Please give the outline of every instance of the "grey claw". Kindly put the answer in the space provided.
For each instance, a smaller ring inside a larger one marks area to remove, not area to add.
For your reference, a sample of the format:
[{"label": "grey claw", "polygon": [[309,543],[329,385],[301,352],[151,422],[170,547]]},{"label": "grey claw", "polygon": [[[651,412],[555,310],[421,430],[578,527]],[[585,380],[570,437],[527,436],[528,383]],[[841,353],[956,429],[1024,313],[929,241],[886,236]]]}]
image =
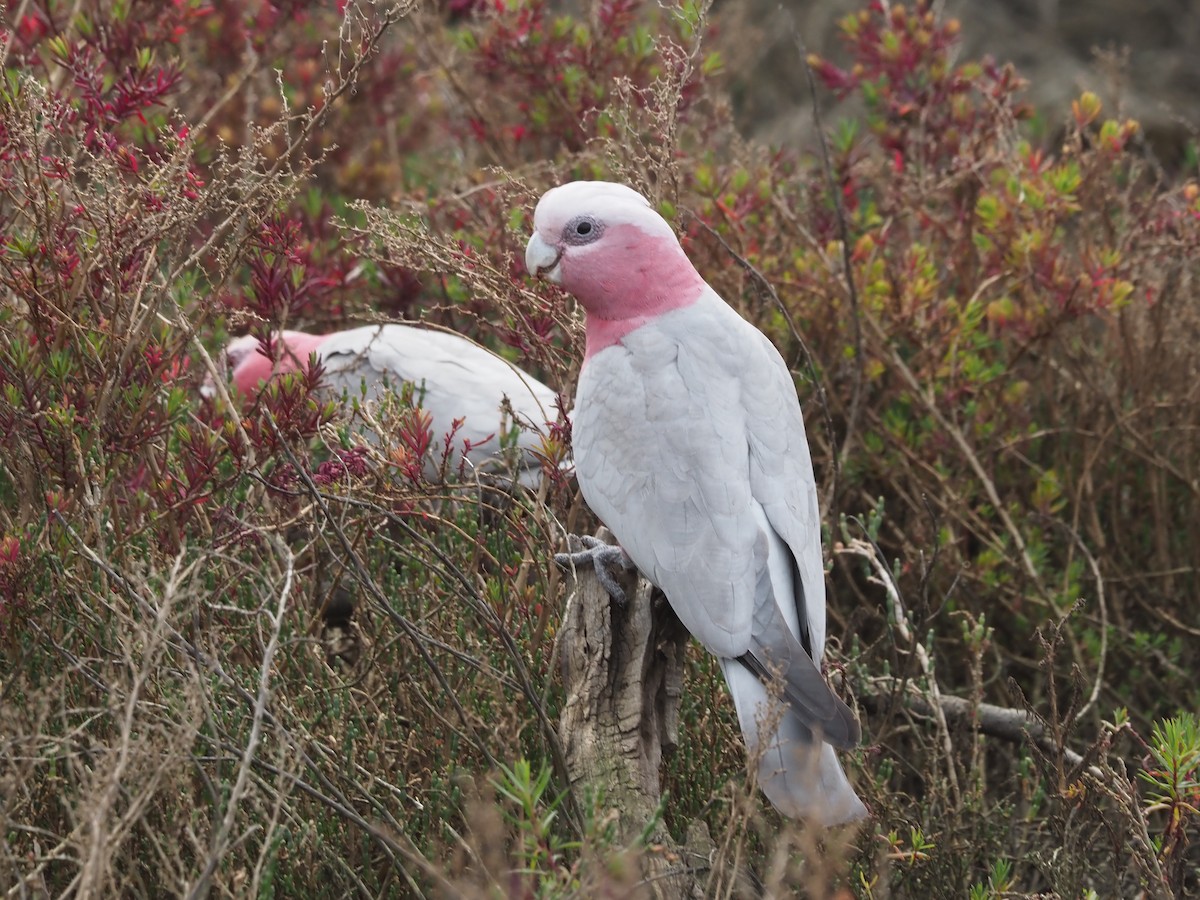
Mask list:
[{"label": "grey claw", "polygon": [[589,565],[593,567],[601,585],[616,604],[623,606],[628,602],[624,591],[611,572],[612,566],[623,572],[633,568],[633,564],[623,549],[616,545],[609,544],[594,537],[585,535],[580,537],[580,541],[585,549],[572,552],[555,554],[555,562],[564,569]]}]

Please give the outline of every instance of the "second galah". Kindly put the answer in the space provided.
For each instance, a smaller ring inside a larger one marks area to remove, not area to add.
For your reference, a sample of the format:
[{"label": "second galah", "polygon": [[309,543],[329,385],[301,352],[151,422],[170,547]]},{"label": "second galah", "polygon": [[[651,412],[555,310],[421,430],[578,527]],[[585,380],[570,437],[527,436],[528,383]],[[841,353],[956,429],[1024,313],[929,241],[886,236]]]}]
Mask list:
[{"label": "second galah", "polygon": [[857,744],[861,730],[850,710],[829,688],[820,669],[827,627],[817,491],[793,376],[769,340],[725,303],[692,266],[672,229],[641,194],[625,186],[606,182],[572,182],[546,192],[537,205],[525,262],[530,273],[549,279],[575,296],[586,312],[586,347],[573,410],[573,452],[578,481],[585,500],[616,536],[621,548],[592,547],[586,560],[598,566],[630,562],[663,591],[682,623],[720,661],[749,751],[759,759],[759,785],[782,813],[830,826],[867,815],[833,751]]},{"label": "second galah", "polygon": [[225,349],[226,362],[232,367],[232,380],[241,393],[252,398],[273,375],[304,369],[313,353],[325,371],[321,386],[331,396],[375,400],[385,391],[399,392],[405,383],[412,384],[414,400],[430,415],[432,437],[431,466],[441,458],[441,440],[453,431],[450,466],[457,467],[456,451],[469,441],[468,462],[484,471],[499,470],[510,432],[515,431],[517,479],[528,487],[537,485],[541,466],[535,454],[548,423],[556,419],[556,392],[520,368],[456,333],[402,324],[370,325],[325,335],[286,330],[278,334],[269,356],[257,338],[249,335],[233,339]]}]

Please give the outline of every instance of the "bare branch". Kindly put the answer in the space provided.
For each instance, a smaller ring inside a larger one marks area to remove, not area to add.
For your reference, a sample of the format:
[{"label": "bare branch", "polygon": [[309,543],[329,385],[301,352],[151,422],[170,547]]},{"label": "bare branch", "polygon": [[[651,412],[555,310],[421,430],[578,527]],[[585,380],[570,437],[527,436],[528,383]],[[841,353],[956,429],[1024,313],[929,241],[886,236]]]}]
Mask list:
[{"label": "bare branch", "polygon": [[229,837],[236,819],[239,805],[245,791],[257,750],[271,692],[270,688],[273,662],[279,643],[279,638],[294,578],[294,556],[277,535],[271,534],[271,540],[284,565],[283,583],[280,588],[274,613],[264,608],[270,627],[269,636],[260,662],[258,691],[252,713],[251,729],[243,751],[236,778],[227,799],[225,812],[220,825],[212,840],[209,856],[204,868],[188,893],[189,900],[201,900],[207,895],[211,878],[229,846]]},{"label": "bare branch", "polygon": [[956,807],[961,807],[962,795],[958,780],[953,744],[944,709],[941,702],[942,697],[933,662],[923,642],[916,637],[911,628],[900,590],[878,547],[872,542],[855,539],[846,544],[839,545],[834,549],[835,554],[855,556],[865,560],[875,574],[871,580],[885,588],[892,619],[899,637],[907,643],[916,657],[928,684],[932,700],[930,707],[937,722],[946,761],[946,769]]}]

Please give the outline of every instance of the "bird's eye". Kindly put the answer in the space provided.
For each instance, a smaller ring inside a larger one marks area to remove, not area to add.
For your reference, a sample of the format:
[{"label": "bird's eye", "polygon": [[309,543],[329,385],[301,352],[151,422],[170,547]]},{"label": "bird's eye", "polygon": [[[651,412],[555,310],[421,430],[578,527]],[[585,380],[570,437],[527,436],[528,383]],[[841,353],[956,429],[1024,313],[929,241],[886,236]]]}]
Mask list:
[{"label": "bird's eye", "polygon": [[602,224],[593,217],[584,215],[575,218],[569,221],[564,229],[564,239],[567,243],[577,245],[589,243],[599,238],[603,230]]}]

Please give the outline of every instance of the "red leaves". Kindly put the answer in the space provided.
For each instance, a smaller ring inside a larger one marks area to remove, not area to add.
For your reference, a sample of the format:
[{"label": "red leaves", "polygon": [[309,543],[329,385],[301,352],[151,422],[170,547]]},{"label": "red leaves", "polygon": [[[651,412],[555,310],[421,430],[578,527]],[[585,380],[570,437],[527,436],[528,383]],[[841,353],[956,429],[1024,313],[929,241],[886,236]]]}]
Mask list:
[{"label": "red leaves", "polygon": [[334,458],[321,463],[312,475],[314,483],[320,486],[324,486],[340,482],[350,478],[356,478],[366,476],[368,469],[365,458],[367,452],[362,446],[346,450],[337,449]]},{"label": "red leaves", "polygon": [[989,61],[953,66],[953,51],[961,30],[955,20],[942,20],[933,14],[929,0],[920,0],[911,10],[900,3],[889,8],[875,1],[867,9],[844,18],[841,23],[844,42],[854,62],[848,70],[812,54],[808,60],[816,76],[840,97],[856,92],[862,96],[869,111],[868,122],[900,172],[909,165],[905,157],[913,156],[922,169],[950,167],[961,151],[960,135],[973,132],[976,138],[994,138],[995,130],[983,135],[983,129],[1006,118],[1025,118],[1029,110],[1014,98],[1024,85],[1010,66],[999,67]]},{"label": "red leaves", "polygon": [[14,565],[18,561],[21,545],[19,539],[11,535],[5,535],[0,541],[0,569]]},{"label": "red leaves", "polygon": [[[533,0],[519,4],[497,3],[495,13],[482,22],[472,37],[474,70],[495,88],[497,96],[514,100],[479,108],[466,124],[474,140],[507,148],[533,141],[529,155],[582,149],[590,138],[607,132],[611,125],[607,110],[627,100],[644,104],[647,90],[667,71],[683,74],[686,55],[671,51],[674,45],[653,39],[654,31],[687,44],[682,16],[666,16],[657,20],[659,11],[642,0],[603,0],[596,7],[594,25],[556,15],[545,0]],[[676,112],[685,114],[696,97],[703,74],[697,69],[687,78]],[[620,96],[613,90],[616,80],[628,81],[630,91]]]},{"label": "red leaves", "polygon": [[415,406],[404,411],[395,436],[397,445],[392,454],[392,462],[408,480],[414,483],[422,482],[425,463],[428,457],[433,440],[432,417],[427,411]]},{"label": "red leaves", "polygon": [[223,298],[230,308],[247,309],[274,328],[293,327],[301,317],[322,324],[340,324],[360,309],[402,315],[421,286],[412,271],[382,263],[373,266],[374,278],[368,282],[362,278],[364,267],[357,240],[337,231],[329,220],[332,212],[325,207],[310,211],[275,216],[266,222],[250,242],[247,257],[248,283],[240,294]]},{"label": "red leaves", "polygon": [[282,323],[291,320],[309,304],[320,299],[337,280],[310,267],[313,250],[312,243],[302,237],[300,221],[275,217],[264,224],[252,244],[252,252],[247,261],[250,274],[249,294],[246,305],[267,322]]},{"label": "red leaves", "polygon": [[0,541],[0,635],[8,634],[13,618],[27,605],[32,571],[31,561],[22,555],[22,541],[12,534],[6,534]]}]

